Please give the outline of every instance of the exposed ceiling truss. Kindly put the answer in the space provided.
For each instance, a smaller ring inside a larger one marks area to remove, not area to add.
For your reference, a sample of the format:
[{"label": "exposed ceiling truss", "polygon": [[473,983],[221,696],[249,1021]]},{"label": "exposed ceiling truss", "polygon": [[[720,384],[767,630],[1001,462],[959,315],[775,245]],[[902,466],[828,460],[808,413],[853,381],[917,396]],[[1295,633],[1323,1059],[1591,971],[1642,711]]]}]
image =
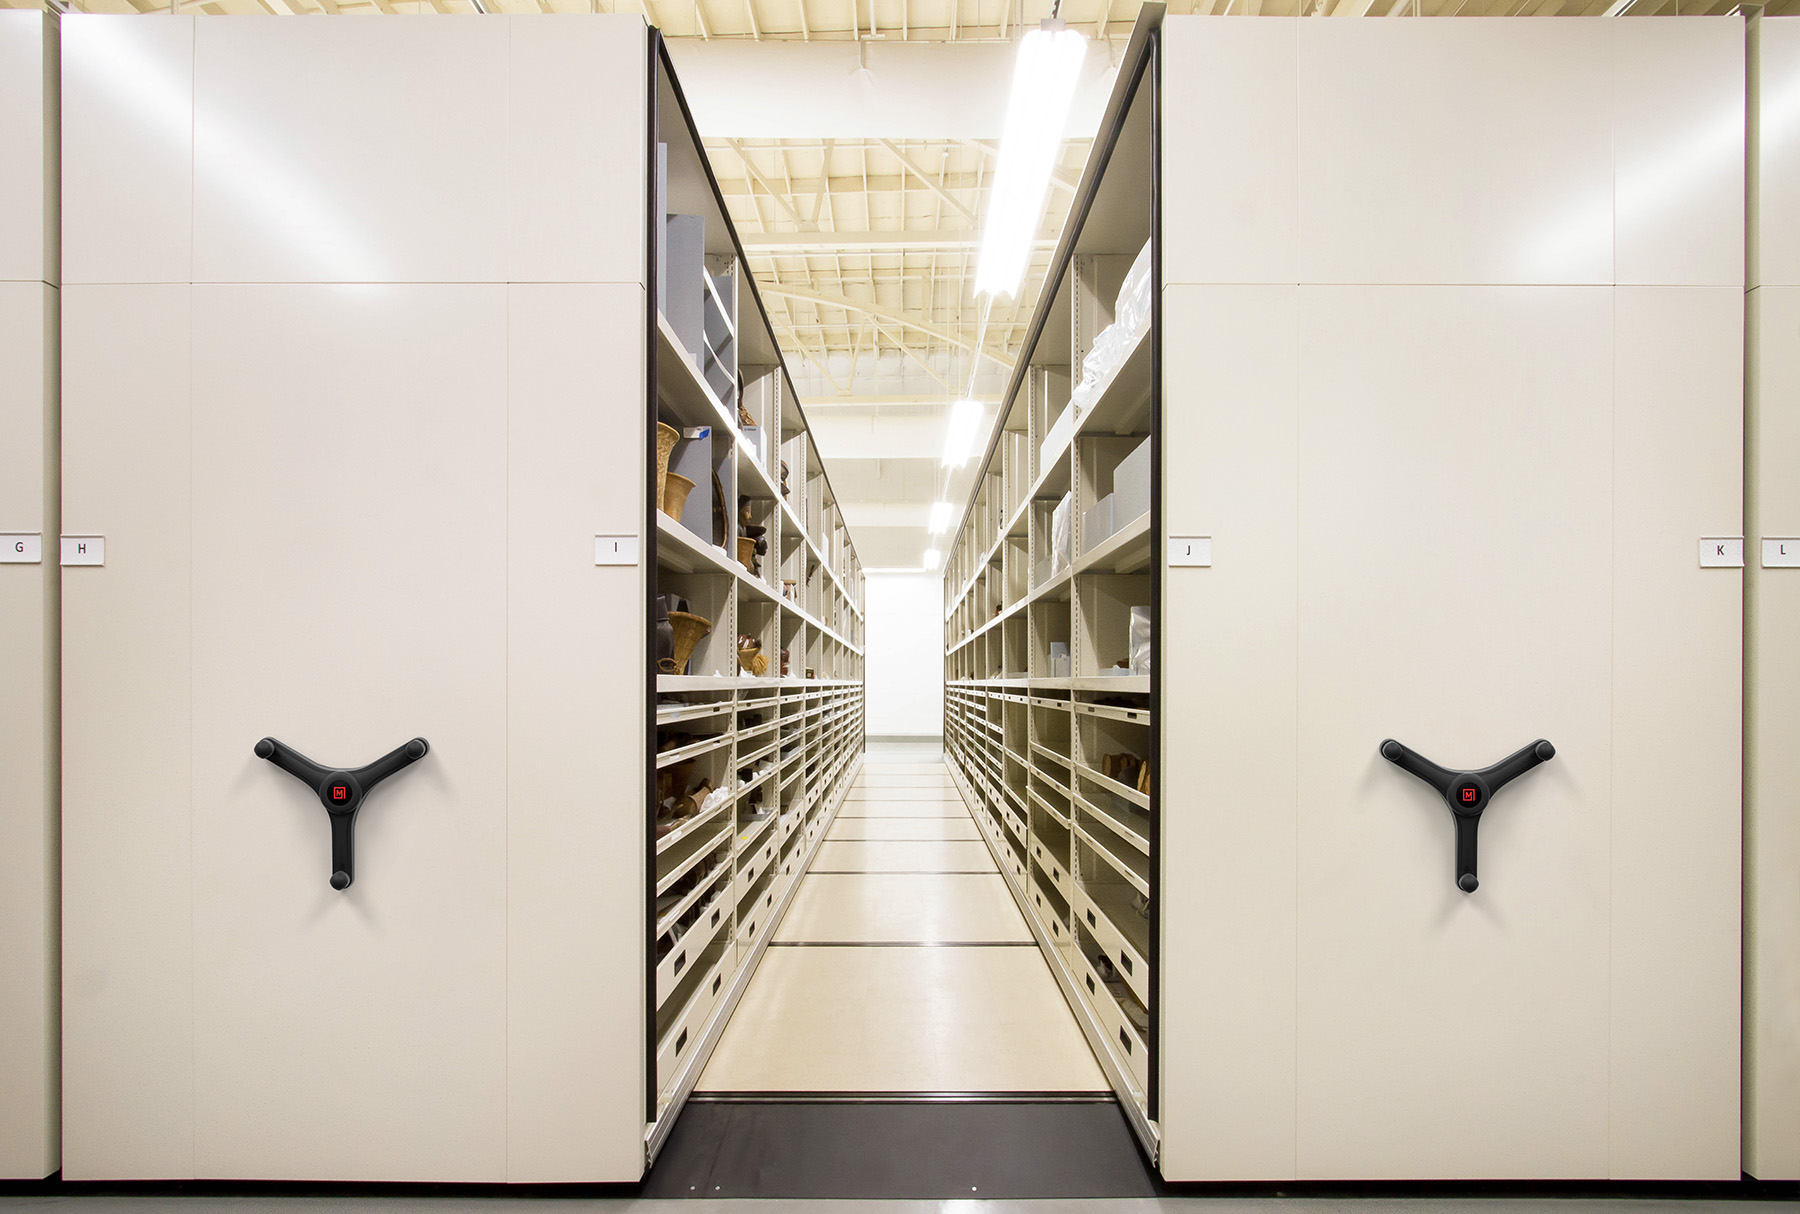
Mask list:
[{"label": "exposed ceiling truss", "polygon": [[[1016,357],[1072,197],[1069,188],[1052,190],[1025,285],[1016,299],[1002,299],[990,310],[972,288],[983,207],[992,177],[992,150],[977,141],[813,140],[726,140],[708,140],[706,147],[772,320],[794,354],[820,370],[832,395],[855,396],[862,367],[878,365],[883,352],[897,352],[937,383],[937,394],[949,398],[965,391],[974,375],[1006,371]],[[1091,144],[1081,139],[1066,146],[1058,174],[1073,183]]]},{"label": "exposed ceiling truss", "polygon": [[[839,0],[65,0],[0,0],[0,7],[122,13],[200,12],[217,15],[396,14],[433,13],[638,12],[671,37],[713,39],[987,41],[1012,39],[1020,26],[1048,15],[1050,0]],[[1741,0],[1168,0],[1169,12],[1223,15],[1416,16],[1602,15],[1622,4],[1631,15],[1720,14],[1738,11]],[[1065,0],[1060,14],[1073,26],[1101,39],[1122,39],[1131,28],[1141,0]],[[1800,13],[1800,0],[1774,0],[1761,7],[1770,15]]]}]

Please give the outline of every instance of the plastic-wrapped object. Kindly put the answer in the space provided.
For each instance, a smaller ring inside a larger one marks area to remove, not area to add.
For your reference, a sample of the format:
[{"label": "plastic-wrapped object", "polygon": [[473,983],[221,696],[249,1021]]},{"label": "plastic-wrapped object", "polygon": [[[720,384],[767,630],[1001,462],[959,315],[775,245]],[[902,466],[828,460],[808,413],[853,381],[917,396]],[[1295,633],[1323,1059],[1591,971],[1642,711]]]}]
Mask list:
[{"label": "plastic-wrapped object", "polygon": [[726,779],[723,785],[708,792],[700,803],[699,812],[703,814],[710,811],[733,796],[736,787],[732,780]]},{"label": "plastic-wrapped object", "polygon": [[1151,275],[1151,243],[1147,239],[1122,283],[1114,308],[1115,328],[1120,329],[1128,347],[1149,330],[1152,288]]},{"label": "plastic-wrapped object", "polygon": [[1049,428],[1045,438],[1040,445],[1040,466],[1048,465],[1054,457],[1061,453],[1072,437],[1079,410],[1073,401]]},{"label": "plastic-wrapped object", "polygon": [[1151,612],[1149,606],[1133,606],[1130,610],[1130,670],[1133,675],[1146,676],[1150,674],[1152,646]]},{"label": "plastic-wrapped object", "polygon": [[1053,511],[1051,543],[1052,559],[1052,577],[1069,567],[1071,560],[1072,544],[1071,512],[1072,514],[1071,495],[1066,492]]},{"label": "plastic-wrapped object", "polygon": [[1098,400],[1105,386],[1129,352],[1129,346],[1122,346],[1117,325],[1110,325],[1098,334],[1082,361],[1082,379],[1073,390],[1068,415],[1078,419],[1086,414]]},{"label": "plastic-wrapped object", "polygon": [[1084,415],[1098,399],[1104,388],[1148,331],[1151,314],[1151,244],[1146,241],[1123,282],[1115,302],[1114,322],[1100,331],[1082,360],[1082,377],[1072,394],[1073,411],[1078,417]]}]

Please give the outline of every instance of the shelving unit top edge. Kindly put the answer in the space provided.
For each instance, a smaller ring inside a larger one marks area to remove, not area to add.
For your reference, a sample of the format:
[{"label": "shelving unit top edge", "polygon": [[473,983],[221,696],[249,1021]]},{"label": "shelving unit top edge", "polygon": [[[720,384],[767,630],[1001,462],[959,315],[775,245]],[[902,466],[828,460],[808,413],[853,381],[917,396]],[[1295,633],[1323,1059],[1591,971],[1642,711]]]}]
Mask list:
[{"label": "shelving unit top edge", "polygon": [[[674,99],[681,121],[699,154],[700,165],[738,266],[748,267],[749,262],[709,159],[704,155],[704,147],[660,28],[652,25],[651,32],[657,58]],[[811,440],[812,428],[794,384],[787,362],[787,355],[775,335],[765,303],[753,275],[746,271],[740,277],[767,348],[775,356],[771,362],[756,361],[757,365],[772,365],[781,378],[784,400],[790,401],[800,416],[813,458],[817,460],[816,445]],[[834,569],[817,540],[805,527],[804,520],[795,516],[793,520],[821,566],[843,595],[859,620],[864,618],[858,598],[845,583],[845,575]],[[745,313],[741,305],[734,321],[734,335],[741,343],[746,339]],[[821,462],[819,471],[829,503],[835,505],[838,497]],[[735,441],[737,434],[736,420],[725,416],[723,407],[714,395],[713,400]],[[857,559],[854,541],[845,527],[847,547],[853,560]],[[775,489],[766,469],[759,469],[767,488]],[[791,507],[777,492],[774,497],[792,512]],[[709,274],[706,288],[717,296]]]},{"label": "shelving unit top edge", "polygon": [[[1076,188],[1069,219],[1059,237],[1045,279],[1046,289],[1039,299],[983,453],[975,463],[984,470],[992,464],[1009,413],[1024,386],[1031,366],[1031,357],[1043,335],[1056,303],[1054,285],[1065,275],[1103,177],[1111,147],[1133,95],[1140,68],[1152,49],[1152,36],[1160,26],[1167,7],[1161,0],[1145,0],[1138,14],[1119,65],[1118,72],[1098,129],[1106,135],[1093,146]],[[964,510],[951,532],[954,537],[945,559],[946,578],[959,552],[985,478],[979,475]],[[971,578],[952,604],[952,611],[977,579]]]}]

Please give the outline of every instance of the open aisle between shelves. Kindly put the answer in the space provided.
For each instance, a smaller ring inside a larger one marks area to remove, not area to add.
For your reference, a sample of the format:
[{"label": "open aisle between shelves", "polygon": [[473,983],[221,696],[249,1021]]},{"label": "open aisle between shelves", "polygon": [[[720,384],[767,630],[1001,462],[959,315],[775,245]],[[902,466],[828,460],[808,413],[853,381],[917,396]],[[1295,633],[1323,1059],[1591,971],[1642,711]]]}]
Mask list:
[{"label": "open aisle between shelves", "polygon": [[863,747],[864,599],[861,567],[736,236],[665,58],[662,64],[656,138],[656,324],[648,342],[653,384],[647,427],[655,466],[646,505],[653,574],[647,586],[652,665],[648,947],[651,963],[648,1154],[653,1157],[694,1084],[860,764]]},{"label": "open aisle between shelves", "polygon": [[1155,636],[1160,581],[1157,535],[1158,335],[1154,326],[1152,89],[1143,84],[1155,52],[1153,17],[1138,23],[1026,343],[946,564],[944,629],[945,751],[952,774],[1145,1149],[1157,1153],[1157,758]]}]

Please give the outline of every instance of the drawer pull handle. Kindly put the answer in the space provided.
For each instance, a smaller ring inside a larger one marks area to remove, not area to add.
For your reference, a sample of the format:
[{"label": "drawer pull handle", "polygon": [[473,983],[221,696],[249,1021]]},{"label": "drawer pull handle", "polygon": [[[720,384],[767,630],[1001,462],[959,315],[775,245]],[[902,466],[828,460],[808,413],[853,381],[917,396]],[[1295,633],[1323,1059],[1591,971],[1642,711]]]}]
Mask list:
[{"label": "drawer pull handle", "polygon": [[1127,974],[1133,973],[1133,966],[1130,958],[1122,952],[1119,955],[1121,966]]},{"label": "drawer pull handle", "polygon": [[1097,921],[1094,913],[1091,909],[1085,912],[1086,919],[1091,927],[1097,926]]},{"label": "drawer pull handle", "polygon": [[712,913],[710,926],[716,928],[719,924],[722,912],[721,908],[715,908]]},{"label": "drawer pull handle", "polygon": [[675,1046],[675,1051],[678,1056],[684,1048],[688,1038],[689,1030],[684,1028],[678,1037]]},{"label": "drawer pull handle", "polygon": [[1119,1030],[1119,1038],[1128,1056],[1133,1052],[1133,1044],[1125,1030],[1121,1027]]},{"label": "drawer pull handle", "polygon": [[687,958],[685,950],[676,957],[672,972],[672,977],[679,976],[685,966]]},{"label": "drawer pull handle", "polygon": [[1087,987],[1091,994],[1097,994],[1097,989],[1094,980],[1091,976],[1086,976],[1085,979]]},{"label": "drawer pull handle", "polygon": [[722,986],[722,975],[716,975],[713,981],[711,989],[711,994],[716,995]]}]

